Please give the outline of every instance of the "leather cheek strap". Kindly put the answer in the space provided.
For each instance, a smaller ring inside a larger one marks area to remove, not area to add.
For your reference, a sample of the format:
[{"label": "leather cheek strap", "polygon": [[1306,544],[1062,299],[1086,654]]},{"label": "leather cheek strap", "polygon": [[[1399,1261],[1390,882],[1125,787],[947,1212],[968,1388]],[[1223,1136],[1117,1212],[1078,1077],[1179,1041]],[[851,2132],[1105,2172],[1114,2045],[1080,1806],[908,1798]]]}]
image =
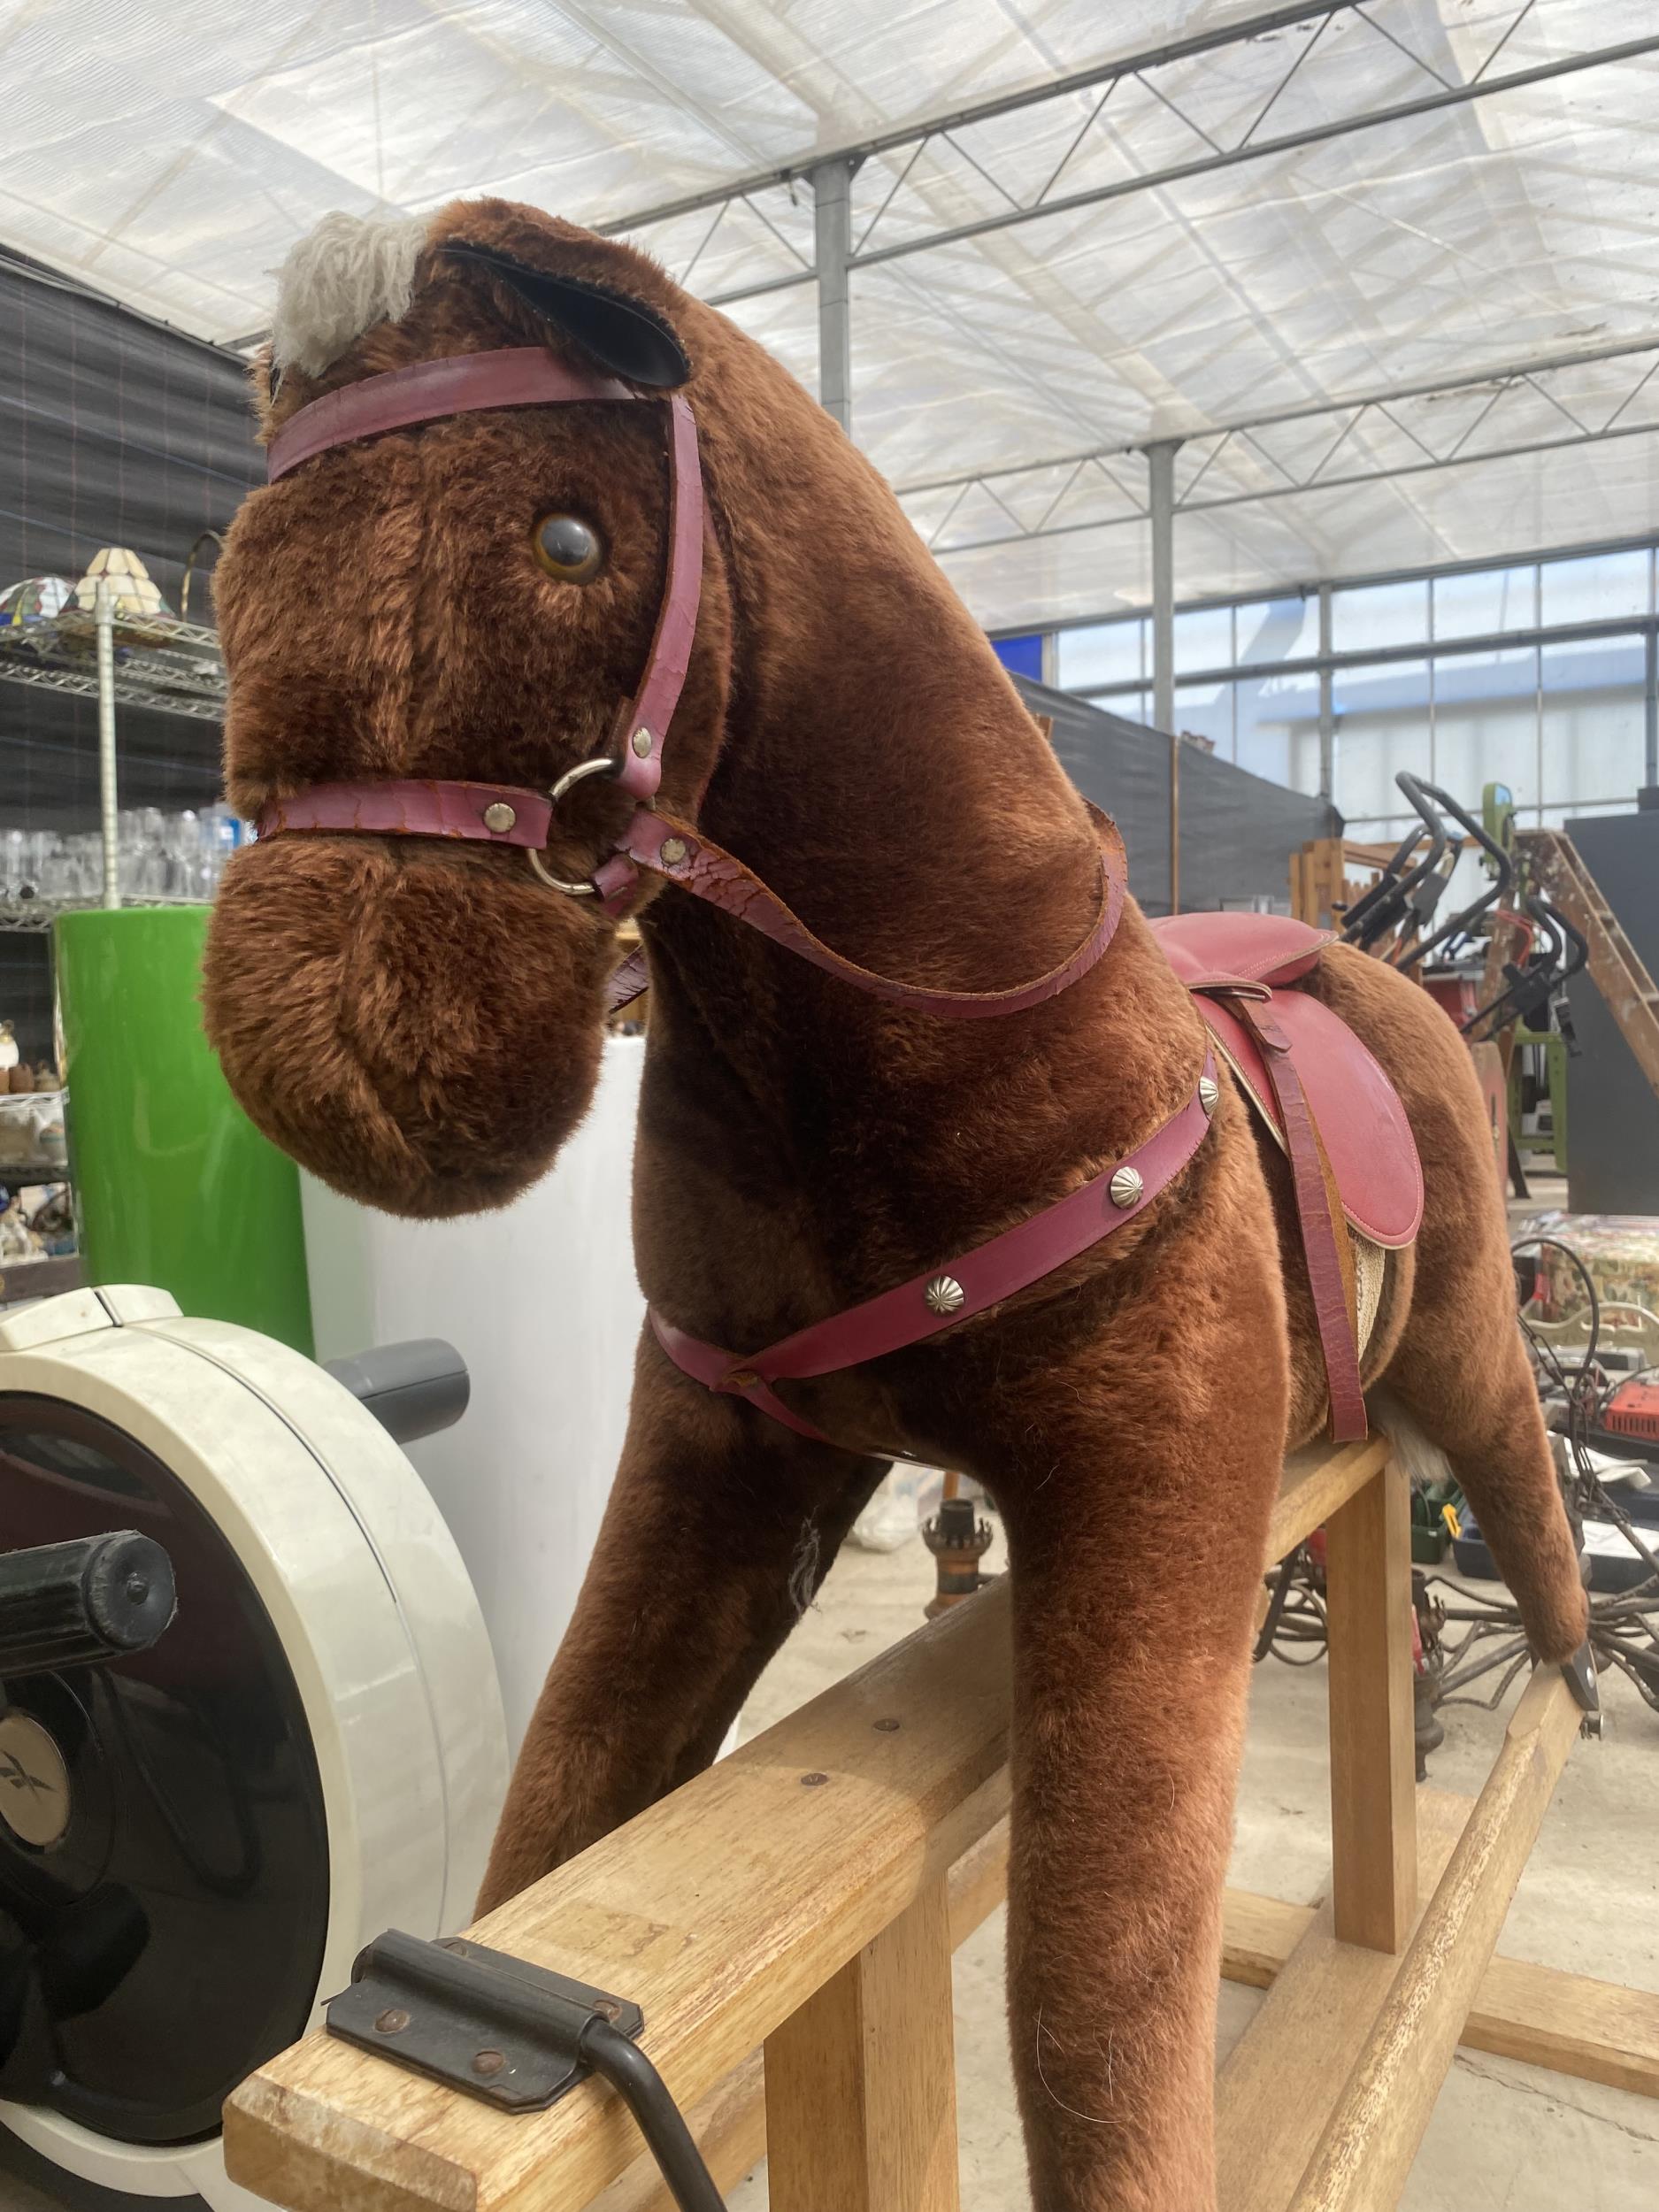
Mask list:
[{"label": "leather cheek strap", "polygon": [[[267,447],[267,475],[271,483],[336,447],[474,411],[582,403],[666,404],[670,513],[665,575],[646,667],[635,693],[617,711],[612,748],[619,787],[638,801],[649,801],[660,784],[664,743],[686,680],[700,605],[705,509],[695,420],[684,395],[640,394],[615,378],[560,361],[540,347],[516,347],[427,360],[346,385],[302,408],[276,432]],[[368,823],[303,822],[292,815],[278,827],[369,827]],[[404,833],[479,834],[446,826]]]}]

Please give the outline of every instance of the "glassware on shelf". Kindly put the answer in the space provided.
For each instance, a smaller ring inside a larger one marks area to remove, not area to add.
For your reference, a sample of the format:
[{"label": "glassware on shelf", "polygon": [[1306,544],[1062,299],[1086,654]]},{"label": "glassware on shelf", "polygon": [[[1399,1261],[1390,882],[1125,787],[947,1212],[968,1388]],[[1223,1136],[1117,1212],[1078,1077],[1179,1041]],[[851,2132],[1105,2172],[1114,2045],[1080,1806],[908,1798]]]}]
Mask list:
[{"label": "glassware on shelf", "polygon": [[[227,859],[247,835],[245,826],[222,803],[207,809],[171,811],[154,807],[121,810],[118,819],[122,902],[138,904],[211,902]],[[0,827],[0,909],[15,915],[33,905],[43,910],[98,903],[102,881],[101,841],[97,833]]]}]

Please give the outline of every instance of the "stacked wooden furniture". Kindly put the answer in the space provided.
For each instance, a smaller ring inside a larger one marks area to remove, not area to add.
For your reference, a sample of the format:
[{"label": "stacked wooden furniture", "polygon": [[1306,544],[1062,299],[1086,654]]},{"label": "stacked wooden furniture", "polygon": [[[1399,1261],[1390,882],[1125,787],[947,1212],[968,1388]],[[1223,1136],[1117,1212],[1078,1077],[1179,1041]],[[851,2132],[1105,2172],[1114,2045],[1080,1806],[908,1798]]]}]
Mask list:
[{"label": "stacked wooden furniture", "polygon": [[1374,886],[1394,853],[1395,846],[1371,844],[1340,838],[1310,840],[1289,856],[1291,911],[1295,918],[1320,928],[1340,927],[1341,916]]},{"label": "stacked wooden furniture", "polygon": [[[1008,1593],[1001,1584],[943,1616],[478,1924],[475,1939],[639,2001],[646,2048],[685,2109],[723,2188],[768,2154],[772,2212],[952,2212],[958,2200],[950,1953],[1002,1897],[1007,1853]],[[1579,1721],[1555,1671],[1532,1678],[1478,1801],[1414,1789],[1408,1485],[1384,1438],[1298,1455],[1288,1466],[1268,1547],[1271,1563],[1323,1524],[1328,1544],[1333,1861],[1330,1896],[1317,1909],[1229,1893],[1225,1972],[1270,1991],[1220,2077],[1217,2120],[1225,2212],[1370,2212],[1395,2203],[1456,2044],[1465,2043],[1659,2095],[1659,1999],[1491,1956],[1501,1924]],[[544,2113],[515,2117],[317,2033],[253,2075],[227,2107],[225,2141],[232,2177],[295,2212],[664,2212],[668,2200],[618,2099],[590,2080]]]}]

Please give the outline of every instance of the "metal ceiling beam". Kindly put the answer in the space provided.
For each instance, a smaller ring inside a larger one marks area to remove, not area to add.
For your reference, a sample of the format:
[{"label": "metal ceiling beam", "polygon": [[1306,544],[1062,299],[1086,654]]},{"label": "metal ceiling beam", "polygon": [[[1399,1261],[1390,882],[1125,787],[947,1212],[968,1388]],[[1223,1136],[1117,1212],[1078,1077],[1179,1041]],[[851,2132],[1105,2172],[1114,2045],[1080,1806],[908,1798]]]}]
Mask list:
[{"label": "metal ceiling beam", "polygon": [[[1540,453],[1597,445],[1628,437],[1659,434],[1659,422],[1617,426],[1606,431],[1568,434],[1560,438],[1519,442],[1419,463],[1382,465],[1372,469],[1206,499],[1175,499],[1173,514],[1199,513],[1374,483],[1394,483],[1419,475]],[[1148,520],[1151,510],[1146,505],[1123,514],[986,536],[945,546],[928,537],[928,548],[941,561],[976,550],[1034,542]],[[1522,553],[1515,557],[1524,562],[1533,557]],[[1148,446],[1148,456],[1159,449]]]},{"label": "metal ceiling beam", "polygon": [[[1010,208],[967,222],[853,253],[848,265],[853,271],[864,269],[1054,216],[1090,208],[1329,142],[1364,130],[1385,127],[1502,94],[1659,52],[1659,36],[1652,35],[1492,76],[1480,76],[1463,84],[1277,136],[1248,137],[1244,142],[1086,190]],[[721,306],[812,282],[815,272],[803,269],[708,295],[708,304]],[[636,217],[603,227],[612,233],[641,227],[644,218]],[[743,196],[757,188],[752,183],[716,194],[714,200]],[[772,183],[789,181],[800,170],[771,180]],[[711,203],[701,196],[687,208]],[[664,219],[660,211],[651,211],[651,219]],[[1122,73],[1133,74],[1135,69],[1125,64]]]},{"label": "metal ceiling beam", "polygon": [[[1210,448],[1210,457],[1172,502],[1172,512],[1196,512],[1411,477],[1460,466],[1648,434],[1659,423],[1619,419],[1659,370],[1659,336],[1497,366],[1439,382],[1418,382],[1340,399],[1267,411],[1223,425],[995,468],[895,486],[901,501],[941,493],[954,494],[943,513],[925,534],[929,547],[943,556],[1082,533],[1148,519],[1150,503],[1133,499],[1127,510],[1090,520],[1051,521],[1085,468],[1096,465],[1121,492],[1127,488],[1111,463],[1184,443]],[[1652,364],[1599,424],[1592,427],[1556,401],[1557,412],[1572,427],[1562,434],[1469,447],[1466,442],[1507,392],[1527,387],[1548,399],[1536,380],[1591,364],[1653,356]],[[1285,479],[1256,490],[1225,491],[1208,499],[1194,495],[1210,467],[1233,440],[1279,425],[1323,419],[1340,430],[1312,466],[1298,475],[1286,462],[1257,449],[1258,458]],[[1494,396],[1449,449],[1439,454],[1389,410],[1409,401],[1488,389]],[[1325,472],[1338,448],[1371,410],[1418,446],[1424,459]],[[974,488],[983,488],[1009,516],[1015,526],[950,545],[940,542],[964,499]],[[996,487],[1063,472],[1066,479],[1033,524],[1022,525]]]},{"label": "metal ceiling beam", "polygon": [[1163,439],[1197,443],[1326,416],[1385,407],[1494,384],[1509,384],[1584,365],[1659,352],[1659,331],[1637,339],[1615,342],[1601,346],[1493,365],[1451,378],[1425,380],[1258,412],[1217,425],[1164,426],[1139,440],[1100,443],[1089,448],[987,469],[920,480],[894,487],[900,498],[937,490],[952,489],[1142,452]]},{"label": "metal ceiling beam", "polygon": [[1307,400],[1299,407],[1278,407],[1232,422],[1194,422],[1183,430],[1163,426],[1152,434],[1110,444],[1092,444],[1078,453],[1046,453],[1036,460],[1012,460],[998,469],[966,469],[959,475],[926,475],[912,484],[893,484],[902,501],[927,491],[951,491],[974,484],[995,484],[1011,475],[1039,475],[1046,469],[1077,469],[1089,460],[1118,460],[1128,453],[1142,453],[1166,437],[1193,445],[1215,438],[1233,438],[1253,429],[1275,429],[1285,422],[1311,422],[1320,416],[1362,412],[1365,407],[1399,407],[1407,400],[1432,400],[1449,391],[1477,391],[1484,385],[1516,385],[1530,376],[1552,376],[1559,369],[1579,369],[1600,360],[1625,360],[1640,354],[1659,354],[1659,331],[1645,338],[1623,338],[1611,345],[1592,345],[1572,354],[1541,354],[1534,360],[1509,360],[1459,376],[1447,376],[1406,385],[1388,385],[1379,391],[1355,391],[1345,398]]},{"label": "metal ceiling beam", "polygon": [[726,183],[655,204],[619,219],[592,227],[602,235],[615,235],[722,204],[755,192],[789,186],[827,161],[847,159],[856,165],[870,157],[918,144],[933,136],[964,128],[1124,78],[1316,20],[1357,11],[1362,0],[1303,0],[1269,9],[1249,19],[1176,40],[1014,92],[993,97],[853,142],[813,151],[792,162],[752,173]]},{"label": "metal ceiling beam", "polygon": [[848,265],[851,247],[850,188],[854,165],[849,160],[835,160],[818,165],[812,174],[815,210],[815,250],[818,277],[819,400],[825,408],[850,436],[852,387]]},{"label": "metal ceiling beam", "polygon": [[1659,36],[1651,36],[1494,77],[1479,77],[1468,83],[1351,117],[1275,136],[1261,138],[1141,176],[1041,202],[1028,209],[1012,210],[853,257],[852,267],[865,267],[1008,228],[1018,223],[1087,208],[1337,139],[1363,129],[1382,127],[1509,91],[1659,51]]}]

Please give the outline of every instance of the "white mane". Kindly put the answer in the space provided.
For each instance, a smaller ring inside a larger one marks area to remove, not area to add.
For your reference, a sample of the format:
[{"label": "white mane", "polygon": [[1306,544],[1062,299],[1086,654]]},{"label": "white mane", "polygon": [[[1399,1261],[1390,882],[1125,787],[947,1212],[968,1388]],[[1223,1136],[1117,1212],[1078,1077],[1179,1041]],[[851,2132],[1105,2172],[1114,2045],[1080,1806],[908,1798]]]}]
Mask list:
[{"label": "white mane", "polygon": [[273,361],[277,368],[292,365],[309,374],[321,373],[360,334],[380,320],[398,321],[411,304],[416,261],[426,242],[427,219],[417,217],[361,218],[333,211],[292,249],[277,273],[278,291],[272,331]]}]

